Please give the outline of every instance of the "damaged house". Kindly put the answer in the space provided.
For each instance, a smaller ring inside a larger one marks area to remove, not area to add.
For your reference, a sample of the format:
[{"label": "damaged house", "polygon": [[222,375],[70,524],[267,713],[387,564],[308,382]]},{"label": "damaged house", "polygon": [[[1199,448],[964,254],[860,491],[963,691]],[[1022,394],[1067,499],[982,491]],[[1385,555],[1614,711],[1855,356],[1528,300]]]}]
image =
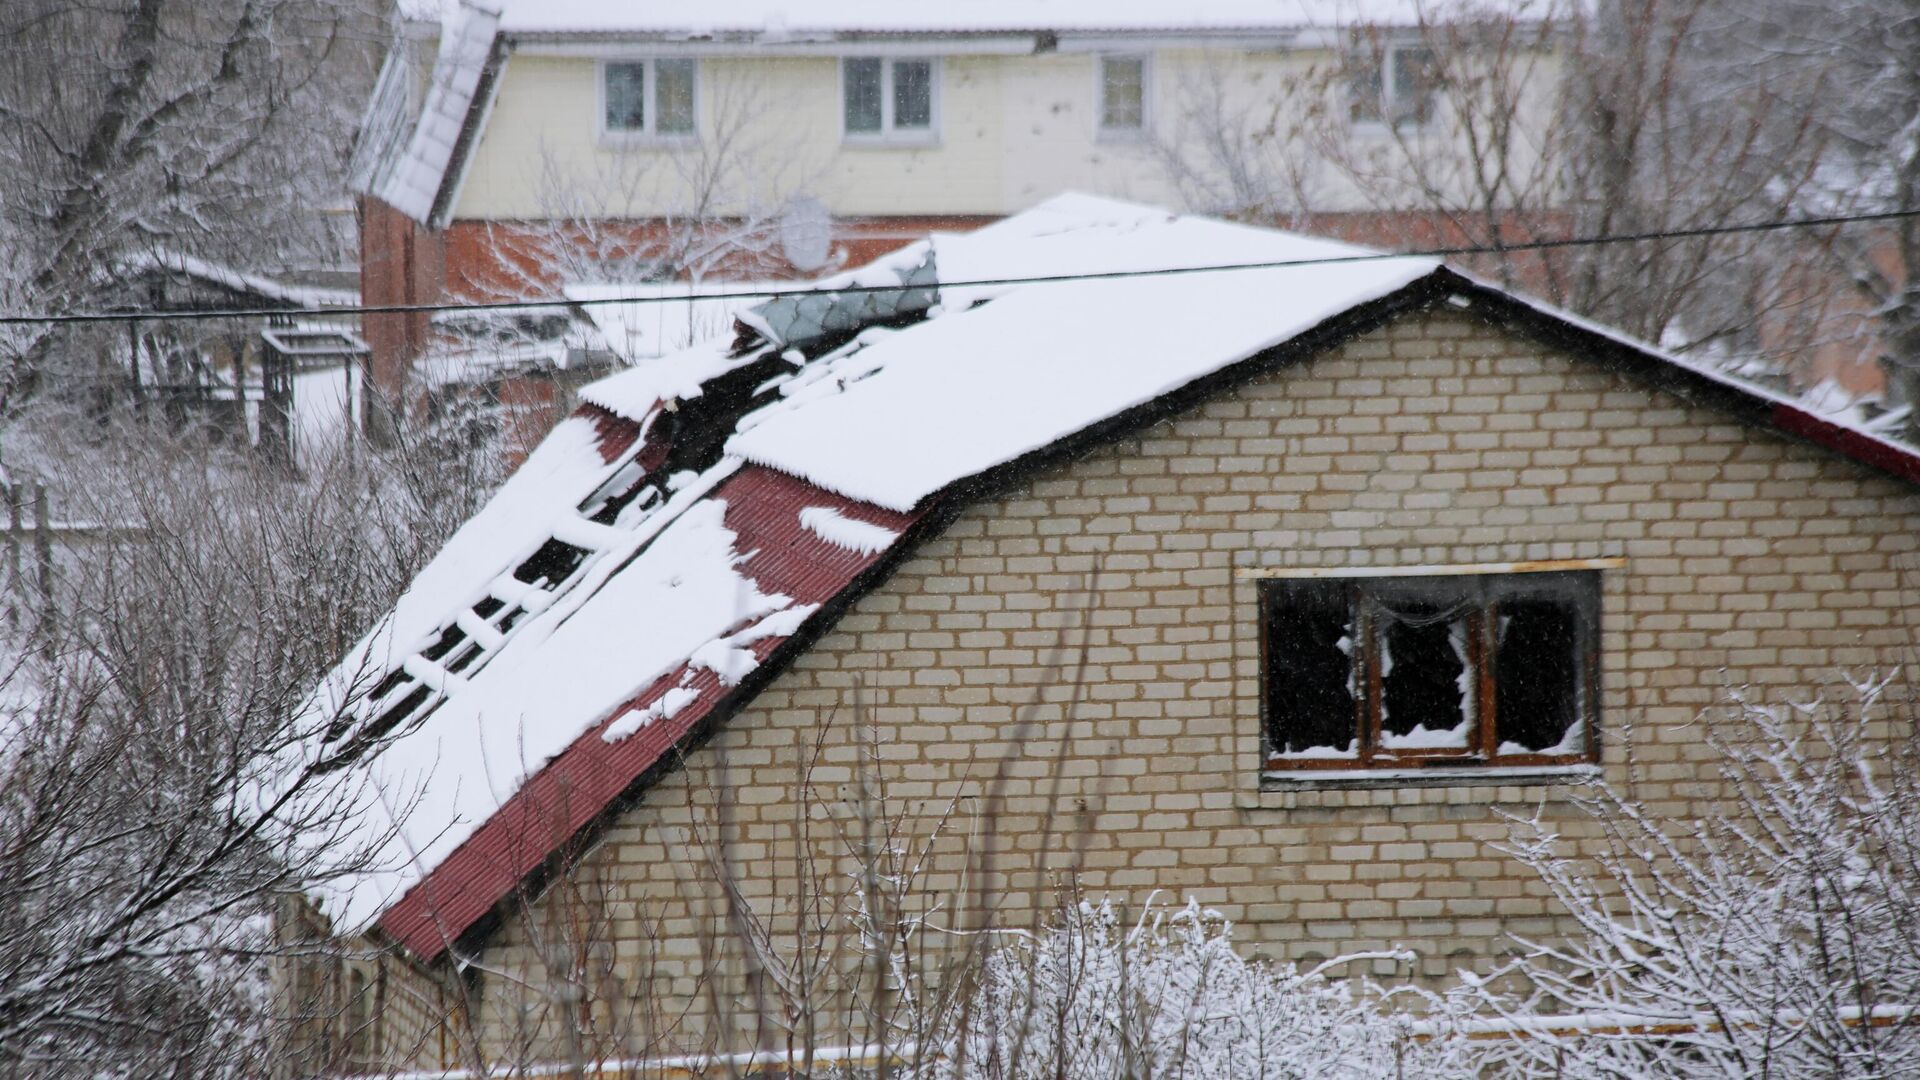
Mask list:
[{"label": "damaged house", "polygon": [[[1907,449],[1474,280],[1439,263],[1082,196],[1063,196],[967,235],[940,235],[744,314],[736,333],[604,379],[421,575],[388,619],[346,658],[316,705],[339,715],[330,752],[385,740],[385,751],[340,770],[382,860],[319,902],[335,931],[374,946],[355,966],[354,1062],[425,1067],[564,1059],[584,1026],[607,1034],[593,1053],[655,1054],[659,1027],[621,1026],[642,1001],[674,1001],[680,1035],[711,998],[701,934],[724,908],[707,873],[722,848],[738,900],[770,920],[799,918],[792,868],[809,842],[839,851],[831,828],[808,834],[810,784],[839,792],[873,769],[908,820],[949,822],[926,873],[931,890],[978,888],[1007,926],[1043,917],[1059,880],[1138,906],[1154,892],[1193,898],[1233,920],[1247,949],[1295,962],[1364,949],[1410,948],[1419,959],[1379,975],[1428,979],[1491,963],[1512,931],[1549,935],[1557,925],[1543,887],[1492,848],[1514,813],[1561,817],[1576,843],[1585,834],[1568,797],[1597,776],[1682,807],[1712,763],[1696,719],[1731,684],[1784,700],[1852,669],[1889,668],[1911,658],[1905,611],[1920,548],[1920,458]],[[999,854],[983,881],[962,881],[984,845]]]}]

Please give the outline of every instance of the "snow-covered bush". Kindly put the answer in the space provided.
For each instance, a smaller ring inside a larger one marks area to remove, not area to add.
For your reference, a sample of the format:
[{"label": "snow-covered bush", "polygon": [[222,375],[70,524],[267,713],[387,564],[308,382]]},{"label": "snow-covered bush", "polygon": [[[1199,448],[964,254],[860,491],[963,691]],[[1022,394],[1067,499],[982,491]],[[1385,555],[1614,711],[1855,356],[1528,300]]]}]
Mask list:
[{"label": "snow-covered bush", "polygon": [[1623,793],[1605,792],[1588,807],[1605,828],[1606,848],[1591,864],[1568,856],[1552,833],[1535,824],[1513,848],[1516,855],[1538,872],[1578,925],[1564,940],[1531,941],[1517,971],[1534,989],[1524,1000],[1485,991],[1485,1005],[1540,1036],[1510,1042],[1544,1076],[1888,1077],[1920,1075],[1920,740],[1885,679],[1856,684],[1856,699],[1844,705],[1767,706],[1736,694],[1730,708],[1708,721],[1709,742],[1718,754],[1719,797],[1698,821],[1676,820]]},{"label": "snow-covered bush", "polygon": [[[17,581],[0,594],[0,1075],[213,1076],[247,1074],[292,1033],[269,964],[289,943],[275,931],[283,903],[362,859],[337,800],[295,798],[319,784],[319,768],[281,769],[290,748],[307,746],[320,733],[296,711],[318,675],[383,612],[445,535],[471,512],[494,470],[465,456],[484,452],[426,433],[389,454],[348,446],[296,475],[239,450],[131,420],[92,446],[79,437],[13,456],[36,466],[76,536],[55,553],[48,596]],[[339,1001],[292,1002],[298,1020],[328,1030]],[[284,803],[262,798],[263,791],[288,792]]]},{"label": "snow-covered bush", "polygon": [[972,998],[960,1010],[946,1044],[908,1072],[918,1080],[1087,1079],[1112,1077],[1370,1080],[1400,1077],[1479,1077],[1489,1062],[1488,1045],[1463,1038],[1463,997],[1385,990],[1346,978],[1348,965],[1378,959],[1380,954],[1340,958],[1310,969],[1246,958],[1233,946],[1231,925],[1191,901],[1183,908],[1152,904],[1130,925],[1110,903],[1075,905],[1037,935],[1013,935],[985,954]]}]

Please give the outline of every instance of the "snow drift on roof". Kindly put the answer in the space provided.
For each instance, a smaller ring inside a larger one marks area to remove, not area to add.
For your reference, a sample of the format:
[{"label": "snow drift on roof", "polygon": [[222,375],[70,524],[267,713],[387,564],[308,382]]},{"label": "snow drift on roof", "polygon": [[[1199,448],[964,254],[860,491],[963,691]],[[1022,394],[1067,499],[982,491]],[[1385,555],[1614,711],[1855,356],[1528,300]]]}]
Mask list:
[{"label": "snow drift on roof", "polygon": [[[903,512],[947,485],[997,466],[1282,342],[1333,316],[1397,290],[1438,268],[1435,259],[1398,258],[1374,261],[1141,277],[941,289],[942,316],[882,338],[836,364],[836,374],[809,384],[824,388],[777,406],[729,443],[730,452],[856,499]],[[1075,196],[965,237],[936,237],[935,250],[943,279],[958,281],[1301,260],[1359,253],[1352,247],[1212,221],[1132,213],[1136,209]],[[1078,213],[1085,225],[1035,229]]]},{"label": "snow drift on roof", "polygon": [[380,142],[375,160],[357,162],[353,173],[367,185],[364,190],[417,222],[427,223],[435,207],[494,46],[500,16],[494,11],[464,3],[447,10],[430,86],[410,136],[403,143],[390,132],[407,93],[405,64],[391,64],[383,70],[375,99],[362,130],[362,138]]},{"label": "snow drift on roof", "polygon": [[810,0],[803,4],[766,0],[712,0],[699,4],[645,4],[622,0],[506,0],[503,27],[513,33],[626,32],[689,36],[741,33],[799,36],[835,32],[932,33],[1155,31],[1318,28],[1358,24],[1413,25],[1424,11],[1430,15],[1451,5],[1435,0],[1195,0],[1182,4],[1117,3],[1112,0],[958,0],[948,3],[902,3],[897,0]]}]

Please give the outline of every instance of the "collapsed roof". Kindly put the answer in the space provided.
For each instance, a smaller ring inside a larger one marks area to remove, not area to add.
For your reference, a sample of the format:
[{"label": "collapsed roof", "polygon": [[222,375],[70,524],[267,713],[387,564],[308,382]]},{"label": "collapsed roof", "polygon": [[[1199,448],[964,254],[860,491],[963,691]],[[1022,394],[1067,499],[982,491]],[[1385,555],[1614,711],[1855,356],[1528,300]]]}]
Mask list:
[{"label": "collapsed roof", "polygon": [[348,655],[310,704],[333,727],[313,753],[338,764],[335,791],[357,801],[360,838],[381,848],[379,863],[322,899],[343,929],[378,928],[424,959],[443,954],[564,843],[670,765],[670,751],[739,707],[907,553],[967,504],[1040,463],[1082,449],[1411,310],[1450,301],[1634,368],[1654,381],[1920,481],[1915,452],[1468,279],[1428,258],[1382,255],[1330,242],[1071,194],[968,235],[936,235],[868,266],[758,306],[741,317],[738,331],[601,380],[480,513],[457,532],[380,625]]}]

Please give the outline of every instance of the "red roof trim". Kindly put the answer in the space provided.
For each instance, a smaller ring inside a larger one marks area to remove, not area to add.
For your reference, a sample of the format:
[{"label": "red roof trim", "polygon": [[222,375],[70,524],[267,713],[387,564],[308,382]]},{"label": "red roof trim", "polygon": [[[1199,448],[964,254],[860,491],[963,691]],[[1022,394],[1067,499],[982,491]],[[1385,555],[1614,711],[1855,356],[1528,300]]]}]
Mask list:
[{"label": "red roof trim", "polygon": [[1826,419],[1784,402],[1776,402],[1771,411],[1771,423],[1780,430],[1836,451],[1855,460],[1920,485],[1920,449],[1890,442]]},{"label": "red roof trim", "polygon": [[[730,701],[757,690],[751,679],[741,687],[722,687],[713,671],[682,665],[658,678],[605,721],[585,733],[537,773],[480,828],[382,915],[379,928],[421,959],[432,960],[492,911],[499,901],[600,814],[705,719]],[[740,570],[763,591],[791,596],[796,604],[825,604],[886,555],[885,551],[863,554],[829,543],[798,523],[801,509],[824,505],[850,517],[901,533],[918,518],[841,497],[775,471],[748,465],[719,486],[711,497],[726,500],[725,525],[737,535],[737,549],[747,554]],[[671,718],[656,720],[619,742],[605,743],[600,733],[622,714],[649,706],[684,680],[699,697]],[[766,638],[750,646],[763,663],[791,638]]]}]

